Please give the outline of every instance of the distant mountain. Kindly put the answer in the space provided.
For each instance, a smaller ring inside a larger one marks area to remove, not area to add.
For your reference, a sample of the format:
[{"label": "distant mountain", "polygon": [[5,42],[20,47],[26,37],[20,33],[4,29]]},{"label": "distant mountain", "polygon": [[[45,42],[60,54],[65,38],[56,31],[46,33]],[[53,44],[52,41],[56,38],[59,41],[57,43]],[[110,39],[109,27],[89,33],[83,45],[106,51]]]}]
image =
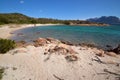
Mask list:
[{"label": "distant mountain", "polygon": [[119,18],[115,16],[103,16],[99,18],[93,18],[87,19],[87,21],[94,22],[103,23],[113,25],[120,25],[120,18]]}]

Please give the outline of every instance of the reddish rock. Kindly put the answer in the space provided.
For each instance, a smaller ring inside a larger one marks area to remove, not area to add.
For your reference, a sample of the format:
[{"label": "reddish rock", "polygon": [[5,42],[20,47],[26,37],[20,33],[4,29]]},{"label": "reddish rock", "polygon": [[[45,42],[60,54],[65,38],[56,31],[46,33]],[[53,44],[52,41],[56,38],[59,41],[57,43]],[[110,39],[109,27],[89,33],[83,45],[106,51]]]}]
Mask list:
[{"label": "reddish rock", "polygon": [[94,48],[94,52],[97,56],[104,57],[105,55],[105,54],[104,50],[100,49]]},{"label": "reddish rock", "polygon": [[113,57],[117,57],[117,54],[113,52],[106,52],[106,54]]},{"label": "reddish rock", "polygon": [[101,50],[100,51],[97,55],[101,57],[104,57],[104,52],[105,51]]},{"label": "reddish rock", "polygon": [[69,54],[76,54],[76,52],[68,45],[60,43],[61,44],[59,44],[52,48],[49,48],[48,52],[52,53],[57,52],[64,55]]},{"label": "reddish rock", "polygon": [[67,53],[73,54],[77,53],[71,48],[71,46],[64,44],[60,43],[62,44],[59,44],[58,47],[60,47],[66,50]]},{"label": "reddish rock", "polygon": [[44,38],[40,38],[34,41],[34,46],[36,47],[41,46],[45,46],[43,45],[47,44],[47,40]]}]

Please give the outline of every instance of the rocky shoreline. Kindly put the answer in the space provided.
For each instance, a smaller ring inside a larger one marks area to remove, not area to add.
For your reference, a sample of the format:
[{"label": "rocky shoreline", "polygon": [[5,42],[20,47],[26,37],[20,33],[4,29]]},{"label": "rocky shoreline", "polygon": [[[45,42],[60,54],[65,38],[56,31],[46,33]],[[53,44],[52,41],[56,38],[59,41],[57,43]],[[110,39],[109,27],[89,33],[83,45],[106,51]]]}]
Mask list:
[{"label": "rocky shoreline", "polygon": [[17,48],[13,50],[11,50],[5,54],[0,54],[0,67],[4,68],[4,74],[2,79],[5,80],[11,79],[12,80],[36,80],[40,80],[38,79],[45,80],[55,80],[59,78],[59,80],[106,80],[106,78],[109,80],[119,80],[120,78],[119,70],[120,68],[120,55],[113,52],[104,51],[104,50],[93,47],[87,46],[73,45],[69,43],[69,44],[59,40],[51,38],[38,38],[31,44],[29,44],[23,41],[17,43]]},{"label": "rocky shoreline", "polygon": [[[49,37],[45,38],[39,38],[30,43],[28,43],[24,41],[20,41],[16,42],[18,46],[23,46],[32,45],[36,47],[45,45],[46,44],[54,43],[59,44],[60,43],[71,46],[79,46],[83,47],[94,48],[101,49],[102,50],[102,48],[99,48],[101,47],[94,45],[96,44],[91,44],[83,43],[75,44],[68,41],[60,40],[59,40]],[[103,51],[110,52],[114,52],[116,54],[120,54],[120,45],[116,46],[118,47],[112,48],[112,46],[108,45],[106,45],[107,49],[103,49]]]}]

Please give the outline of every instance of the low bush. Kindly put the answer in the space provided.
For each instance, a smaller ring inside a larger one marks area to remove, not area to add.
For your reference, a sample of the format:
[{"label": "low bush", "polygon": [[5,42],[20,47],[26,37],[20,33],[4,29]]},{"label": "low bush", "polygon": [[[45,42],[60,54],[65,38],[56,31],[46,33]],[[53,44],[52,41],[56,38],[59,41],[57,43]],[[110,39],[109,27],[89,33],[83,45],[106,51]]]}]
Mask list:
[{"label": "low bush", "polygon": [[10,50],[15,48],[16,46],[15,42],[13,40],[5,39],[0,39],[0,53],[5,53]]},{"label": "low bush", "polygon": [[4,68],[0,68],[0,80],[2,80],[3,75],[4,71]]}]

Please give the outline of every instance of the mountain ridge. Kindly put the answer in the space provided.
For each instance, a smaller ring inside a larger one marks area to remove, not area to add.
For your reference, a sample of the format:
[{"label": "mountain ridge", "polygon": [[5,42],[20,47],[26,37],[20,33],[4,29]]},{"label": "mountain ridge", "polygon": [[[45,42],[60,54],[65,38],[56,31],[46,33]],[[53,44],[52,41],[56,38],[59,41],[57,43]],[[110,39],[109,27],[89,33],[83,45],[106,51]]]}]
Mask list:
[{"label": "mountain ridge", "polygon": [[103,23],[113,25],[120,25],[120,18],[115,16],[100,16],[102,17],[92,18],[87,19],[87,21],[94,22]]}]

